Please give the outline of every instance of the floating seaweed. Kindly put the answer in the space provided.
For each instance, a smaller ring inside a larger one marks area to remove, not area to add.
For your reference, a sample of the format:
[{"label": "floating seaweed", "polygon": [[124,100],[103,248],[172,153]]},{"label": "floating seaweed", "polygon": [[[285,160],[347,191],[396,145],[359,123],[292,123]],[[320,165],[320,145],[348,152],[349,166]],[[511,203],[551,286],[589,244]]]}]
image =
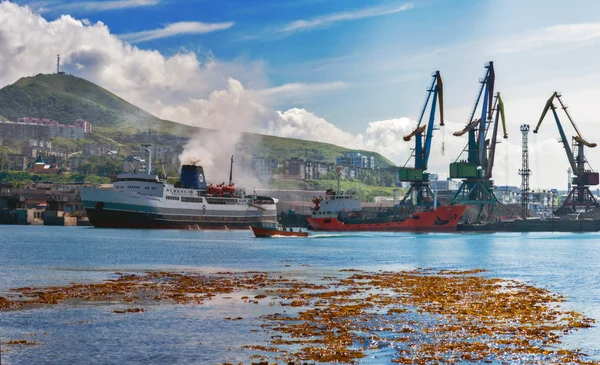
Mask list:
[{"label": "floating seaweed", "polygon": [[[486,277],[481,269],[459,271],[422,269],[399,272],[370,272],[348,269],[340,271],[340,277],[327,276],[317,283],[287,278],[280,274],[256,272],[237,273],[197,274],[164,272],[140,274],[117,273],[116,279],[94,284],[71,284],[67,286],[38,288],[28,287],[14,289],[10,298],[0,297],[0,310],[26,309],[42,305],[53,305],[74,300],[120,302],[145,306],[155,302],[201,305],[215,297],[238,292],[243,303],[264,304],[262,308],[272,307],[271,313],[254,319],[250,311],[246,317],[256,326],[250,331],[267,333],[265,343],[245,345],[249,363],[266,364],[272,362],[293,364],[314,363],[354,363],[367,356],[388,356],[390,362],[404,364],[450,363],[461,362],[505,362],[594,364],[582,351],[560,348],[561,338],[569,333],[592,326],[594,321],[577,312],[565,310],[557,304],[565,300],[562,296],[521,282]],[[115,313],[142,313],[147,308],[131,307],[127,309],[114,309]],[[225,320],[238,321],[243,317],[226,317]],[[282,308],[283,313],[277,313],[276,308]]]}]

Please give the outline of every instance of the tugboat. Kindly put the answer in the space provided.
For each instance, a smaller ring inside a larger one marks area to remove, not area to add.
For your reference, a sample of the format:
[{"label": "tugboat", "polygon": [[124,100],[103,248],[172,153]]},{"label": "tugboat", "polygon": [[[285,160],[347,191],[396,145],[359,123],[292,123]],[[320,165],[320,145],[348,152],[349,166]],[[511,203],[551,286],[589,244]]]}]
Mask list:
[{"label": "tugboat", "polygon": [[309,232],[304,232],[299,229],[298,231],[294,231],[290,227],[288,231],[281,225],[275,221],[271,222],[264,222],[259,226],[250,226],[256,238],[269,238],[274,236],[295,237],[307,237]]},{"label": "tugboat", "polygon": [[331,190],[327,190],[325,200],[321,197],[312,199],[314,204],[311,216],[307,218],[310,229],[317,231],[398,231],[421,232],[456,232],[458,222],[467,209],[467,206],[442,206],[430,211],[415,212],[411,214],[400,214],[398,207],[376,211],[363,211],[361,201],[350,195],[337,194]]}]

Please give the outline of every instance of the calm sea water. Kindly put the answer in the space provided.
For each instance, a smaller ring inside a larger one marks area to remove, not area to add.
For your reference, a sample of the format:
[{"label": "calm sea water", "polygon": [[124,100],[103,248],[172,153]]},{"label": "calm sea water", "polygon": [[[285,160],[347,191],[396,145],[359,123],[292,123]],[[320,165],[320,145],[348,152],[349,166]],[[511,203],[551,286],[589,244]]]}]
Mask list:
[{"label": "calm sea water", "polygon": [[[486,268],[488,276],[525,281],[568,297],[567,306],[597,320],[597,326],[565,337],[566,346],[583,349],[587,354],[600,354],[600,233],[570,234],[566,233],[428,234],[392,233],[316,234],[309,238],[254,239],[250,231],[218,231],[105,230],[77,227],[32,227],[0,226],[0,296],[15,287],[62,285],[85,282],[97,282],[114,276],[114,272],[177,271],[272,271],[305,278],[320,277],[348,268],[371,270],[398,270],[414,268],[455,269]],[[139,315],[115,315],[112,310],[125,306],[120,303],[73,303],[28,310],[0,312],[0,337],[3,341],[24,338],[36,340],[38,345],[2,353],[2,364],[213,364],[239,361],[244,358],[238,349],[239,345],[255,342],[262,335],[250,330],[257,324],[250,321],[226,321],[223,317],[243,315],[247,309],[234,300],[217,299],[200,306],[159,304],[145,306],[149,311]],[[363,363],[377,364],[389,361],[366,358]],[[269,309],[253,306],[253,315]]]}]

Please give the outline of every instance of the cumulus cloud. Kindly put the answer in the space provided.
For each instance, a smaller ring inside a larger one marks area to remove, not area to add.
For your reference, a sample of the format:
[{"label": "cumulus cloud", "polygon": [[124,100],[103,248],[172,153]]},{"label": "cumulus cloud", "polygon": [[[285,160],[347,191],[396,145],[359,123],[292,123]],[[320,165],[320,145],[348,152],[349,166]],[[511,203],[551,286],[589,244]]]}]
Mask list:
[{"label": "cumulus cloud", "polygon": [[193,34],[203,34],[216,31],[228,29],[235,24],[232,22],[214,23],[192,22],[176,22],[168,25],[162,28],[131,33],[121,35],[121,38],[133,43],[137,43],[155,39],[166,38],[180,35]]},{"label": "cumulus cloud", "polygon": [[417,123],[405,117],[368,123],[365,132],[357,134],[348,133],[324,119],[304,109],[294,108],[283,112],[277,112],[279,118],[271,119],[267,130],[268,134],[318,141],[337,145],[352,149],[360,149],[378,152],[389,158],[396,164],[402,164],[410,154],[411,144],[404,142],[402,138],[411,132]]}]

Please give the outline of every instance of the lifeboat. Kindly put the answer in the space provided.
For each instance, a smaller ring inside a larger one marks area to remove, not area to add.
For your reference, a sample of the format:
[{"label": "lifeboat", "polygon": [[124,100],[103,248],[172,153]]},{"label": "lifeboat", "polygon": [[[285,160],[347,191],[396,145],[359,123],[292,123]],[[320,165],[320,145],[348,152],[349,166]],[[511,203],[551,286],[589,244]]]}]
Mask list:
[{"label": "lifeboat", "polygon": [[233,196],[236,189],[235,188],[234,184],[230,184],[232,185],[222,186],[222,193],[224,194],[228,194],[231,196]]},{"label": "lifeboat", "polygon": [[207,193],[211,195],[221,196],[223,194],[223,190],[221,186],[209,186],[207,190]]}]

